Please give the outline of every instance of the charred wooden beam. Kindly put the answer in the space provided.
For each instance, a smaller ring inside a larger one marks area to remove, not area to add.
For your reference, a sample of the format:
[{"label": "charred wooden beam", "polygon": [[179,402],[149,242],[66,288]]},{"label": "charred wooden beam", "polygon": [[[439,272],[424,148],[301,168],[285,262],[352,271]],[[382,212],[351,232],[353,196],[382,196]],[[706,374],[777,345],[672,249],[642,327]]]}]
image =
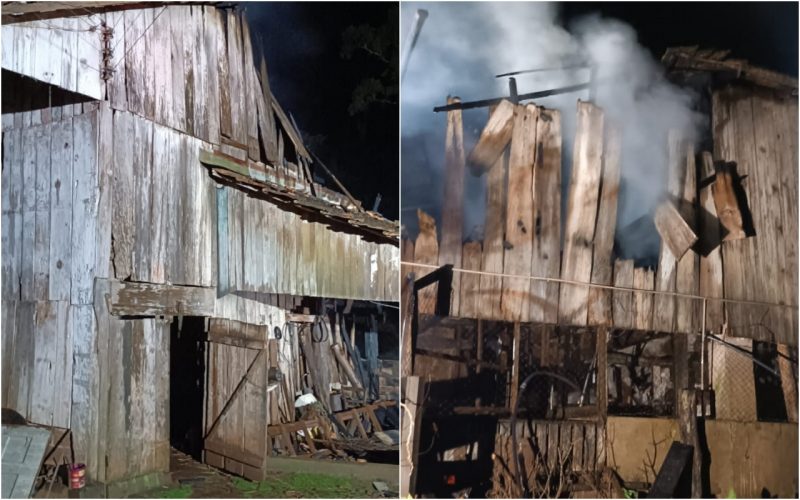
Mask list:
[{"label": "charred wooden beam", "polygon": [[[541,98],[568,93],[578,92],[589,88],[592,83],[588,82],[586,83],[553,89],[522,94],[518,95],[519,103],[528,100]],[[488,107],[498,104],[507,97],[499,97],[495,98],[468,102],[457,103],[436,107],[432,110],[435,112],[444,112],[459,109],[461,110]]]}]

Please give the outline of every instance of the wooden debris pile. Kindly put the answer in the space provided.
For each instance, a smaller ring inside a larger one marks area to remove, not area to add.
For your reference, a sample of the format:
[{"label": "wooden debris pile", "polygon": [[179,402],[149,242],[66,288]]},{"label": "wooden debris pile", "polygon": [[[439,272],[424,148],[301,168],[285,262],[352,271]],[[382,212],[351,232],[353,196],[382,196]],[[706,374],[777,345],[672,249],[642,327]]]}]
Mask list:
[{"label": "wooden debris pile", "polygon": [[[464,271],[454,273],[451,316],[579,326],[612,326],[629,329],[690,333],[700,331],[702,301],[698,297],[722,297],[723,279],[720,246],[723,242],[747,237],[748,198],[738,186],[742,179],[722,163],[715,164],[709,152],[700,156],[702,164],[698,172],[693,145],[677,130],[667,137],[668,164],[664,197],[652,217],[662,242],[656,269],[635,266],[633,260],[621,260],[615,253],[614,243],[621,172],[621,131],[605,118],[603,110],[590,102],[577,102],[577,124],[565,210],[562,215],[561,145],[561,112],[529,104],[521,105],[503,101],[492,110],[488,121],[467,161],[473,173],[486,174],[487,201],[483,241],[462,241],[460,213],[463,201],[457,189],[444,199],[442,234],[437,236],[436,220],[419,210],[420,231],[416,241],[402,241],[403,262],[433,265],[450,263]],[[460,110],[448,112],[446,184],[457,183],[464,166]],[[709,329],[722,327],[719,301],[707,317]],[[419,313],[433,314],[433,302],[420,293]],[[433,269],[411,266],[405,269],[414,271],[418,279]]]}]

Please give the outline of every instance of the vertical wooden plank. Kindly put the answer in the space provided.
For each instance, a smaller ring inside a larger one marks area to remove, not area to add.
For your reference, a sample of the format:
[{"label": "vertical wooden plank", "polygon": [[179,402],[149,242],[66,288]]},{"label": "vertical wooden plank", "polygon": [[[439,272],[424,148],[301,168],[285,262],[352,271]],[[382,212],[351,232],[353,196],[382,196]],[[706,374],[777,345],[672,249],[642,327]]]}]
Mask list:
[{"label": "vertical wooden plank", "polygon": [[2,291],[4,300],[19,299],[20,295],[21,272],[23,255],[23,193],[25,192],[23,171],[24,151],[22,139],[23,132],[19,129],[3,133],[2,201],[2,256],[0,260],[2,267]]},{"label": "vertical wooden plank", "polygon": [[[622,328],[631,328],[633,325],[633,293],[614,290],[613,293],[613,322],[614,326]],[[614,286],[624,288],[633,288],[634,284],[634,260],[618,260],[614,261]]]},{"label": "vertical wooden plank", "polygon": [[[77,68],[76,87],[78,93],[90,96],[96,99],[102,99],[103,93],[104,83],[101,79],[99,69],[102,65],[101,58],[101,52],[96,48],[101,46],[99,29],[95,31],[78,31],[77,54]],[[87,18],[92,25],[99,25],[99,16],[94,17],[90,16]],[[83,23],[79,26],[83,27]]]},{"label": "vertical wooden plank", "polygon": [[[533,175],[533,241],[531,271],[534,276],[552,278],[560,278],[561,224],[561,120],[559,111],[542,109],[537,127],[537,152],[536,165]],[[559,292],[559,284],[532,280],[530,284],[530,320],[551,323],[557,323]]]},{"label": "vertical wooden plank", "polygon": [[[216,74],[219,68],[219,56],[225,53],[218,51],[219,43],[218,39],[223,36],[220,32],[221,27],[217,10],[215,6],[203,6],[204,15],[203,22],[203,47],[197,46],[206,59],[200,59],[201,69],[204,70],[205,88],[204,94],[195,94],[196,107],[201,95],[206,97],[199,103],[203,110],[203,115],[208,133],[203,138],[214,144],[219,144],[220,140],[220,83],[222,76]],[[199,116],[196,110],[195,117]]]},{"label": "vertical wooden plank", "polygon": [[[113,161],[114,183],[114,201],[112,214],[113,254],[115,277],[119,279],[126,279],[132,275],[136,229],[135,224],[135,219],[139,201],[135,196],[135,188],[136,178],[134,174],[135,148],[134,118],[131,114],[118,112],[114,114],[113,123],[114,132]],[[136,170],[138,176],[140,171]]]},{"label": "vertical wooden plank", "polygon": [[[687,143],[684,150],[685,159],[683,163],[685,167],[684,183],[681,189],[681,198],[679,210],[684,220],[688,222],[692,228],[697,228],[697,176],[693,144]],[[676,292],[694,295],[699,294],[699,256],[696,251],[689,249],[677,263],[676,280]],[[702,304],[698,300],[676,297],[676,331],[682,333],[696,333],[701,327]]]},{"label": "vertical wooden plank", "polygon": [[217,34],[217,48],[216,52],[218,67],[219,97],[220,107],[219,111],[220,121],[220,135],[233,138],[232,110],[231,96],[234,95],[231,90],[229,60],[228,52],[229,40],[232,36],[228,27],[229,23],[228,17],[232,17],[232,14],[213,8],[214,30]]},{"label": "vertical wooden plank", "polygon": [[31,417],[30,403],[34,382],[35,330],[36,332],[35,321],[36,302],[19,302],[17,306],[15,331],[16,335],[14,346],[14,362],[11,380],[16,381],[16,391],[11,390],[11,395],[16,392],[16,399],[10,401],[12,408],[16,410],[27,419]]},{"label": "vertical wooden plank", "polygon": [[[682,193],[686,171],[685,165],[686,157],[686,145],[679,131],[672,130],[668,135],[668,153],[667,184],[666,193],[673,199],[679,199]],[[677,260],[670,250],[666,243],[661,241],[658,266],[656,270],[656,290],[672,292],[676,291]],[[660,331],[671,332],[675,330],[675,297],[670,295],[659,295],[655,296],[654,301],[655,305],[653,323]]]},{"label": "vertical wooden plank", "polygon": [[126,10],[122,12],[124,28],[124,42],[120,42],[128,53],[123,57],[119,57],[125,61],[116,68],[118,72],[125,72],[124,81],[127,94],[127,109],[141,116],[146,116],[145,107],[145,81],[147,77],[149,68],[145,65],[146,51],[146,43],[143,34],[145,26],[145,18],[150,9],[142,9],[140,10]]},{"label": "vertical wooden plank", "polygon": [[169,283],[196,284],[191,272],[192,267],[190,246],[195,246],[199,243],[198,239],[199,235],[192,226],[196,218],[196,213],[191,210],[191,200],[187,166],[187,149],[190,138],[184,134],[176,133],[173,136],[175,140],[170,162],[171,168],[169,179],[169,184],[172,188],[169,192],[167,210],[171,215],[167,222],[168,234],[174,236],[167,240],[168,252],[171,264],[167,271]]},{"label": "vertical wooden plank", "polygon": [[[532,190],[534,164],[537,156],[536,133],[540,110],[535,105],[516,107],[509,160],[509,166],[505,230],[504,274],[524,276],[531,276],[531,254],[534,228]],[[508,321],[527,321],[529,314],[530,280],[523,278],[503,278],[503,289],[501,301],[502,316]]]},{"label": "vertical wooden plank", "polygon": [[[478,312],[483,306],[480,297],[480,275],[474,274],[463,274],[461,282],[460,317],[475,318],[478,316]],[[479,271],[481,266],[481,242],[469,242],[464,244],[462,256],[462,265],[464,269]]]},{"label": "vertical wooden plank", "polygon": [[[183,5],[174,5],[169,6],[163,17],[169,17],[169,22],[167,26],[169,30],[169,50],[165,54],[171,54],[172,68],[171,74],[172,78],[171,95],[168,101],[173,108],[170,116],[171,120],[169,124],[174,128],[181,131],[186,131],[186,102],[187,80],[184,61],[185,53],[183,38],[185,31],[187,36],[191,34],[187,29],[187,13],[188,7]],[[188,82],[188,87],[191,88],[191,82]]]},{"label": "vertical wooden plank", "polygon": [[[706,254],[701,254],[699,261],[699,294],[705,297],[723,298],[723,269],[722,262],[720,226],[710,186],[701,190],[699,194],[701,215],[699,222],[701,239],[700,244],[706,249]],[[724,323],[723,306],[722,302],[715,300],[708,300],[706,308],[706,329],[713,331],[719,331]],[[705,151],[702,155],[703,177],[706,178],[714,173],[714,166],[711,154]]]},{"label": "vertical wooden plank", "polygon": [[54,367],[56,343],[56,311],[54,302],[44,301],[34,303],[34,322],[32,330],[33,340],[33,349],[30,353],[32,360],[32,371],[29,375],[30,379],[29,411],[28,420],[37,424],[51,426],[53,414]]},{"label": "vertical wooden plank", "polygon": [[[151,201],[150,240],[150,282],[157,283],[164,283],[167,276],[166,272],[168,257],[165,242],[167,238],[164,218],[173,216],[173,214],[165,214],[168,203],[167,198],[172,194],[167,185],[171,176],[171,172],[174,167],[171,163],[170,151],[176,146],[173,134],[165,127],[154,125],[153,130],[152,170],[154,176],[152,184]],[[157,171],[160,177],[157,182],[154,175]]]},{"label": "vertical wooden plank", "polygon": [[[562,258],[562,279],[588,283],[591,278],[592,254],[592,245],[594,241],[596,214],[602,165],[604,119],[602,110],[591,103],[578,101],[577,128],[574,145],[573,160],[566,214],[564,246]],[[585,325],[587,318],[588,287],[576,285],[562,284],[560,288],[559,321],[566,324]]]},{"label": "vertical wooden plank", "polygon": [[[415,262],[423,264],[436,264],[438,261],[438,245],[435,219],[427,214],[423,211],[418,209],[417,212],[420,230],[415,243]],[[418,296],[418,310],[420,314],[433,314],[435,308],[435,304],[437,285],[431,285],[419,291]],[[432,269],[426,268],[416,268],[417,278],[418,279],[430,273]]]},{"label": "vertical wooden plank", "polygon": [[[71,428],[73,436],[73,448],[76,461],[87,464],[87,475],[91,478],[97,477],[102,463],[97,457],[98,441],[98,422],[97,408],[98,386],[98,369],[97,332],[93,307],[89,304],[72,306],[71,310],[72,322],[73,355],[74,363],[73,368],[72,391]],[[77,140],[75,144],[79,148]]]},{"label": "vertical wooden plank", "polygon": [[153,119],[159,124],[171,127],[175,124],[174,118],[175,106],[173,102],[173,75],[171,25],[171,13],[178,7],[166,5],[160,9],[156,11],[152,26],[147,31],[153,35],[150,50],[153,55],[154,87],[154,108],[155,114]]},{"label": "vertical wooden plank", "polygon": [[20,295],[21,299],[29,301],[35,300],[34,285],[34,253],[36,218],[36,180],[37,168],[36,145],[36,129],[29,127],[22,130],[22,152],[21,156],[23,160],[22,169],[22,227],[21,244]]},{"label": "vertical wooden plank", "polygon": [[[134,228],[132,274],[135,280],[149,282],[151,278],[151,221],[153,188],[152,177],[152,169],[154,160],[153,139],[153,123],[133,116],[133,142],[137,146],[133,149],[132,164],[132,170],[137,173],[133,178],[133,199],[134,207],[132,224]],[[120,202],[118,200],[115,204],[115,210]]]},{"label": "vertical wooden plank", "polygon": [[49,241],[49,279],[48,300],[70,301],[71,240],[72,224],[72,118],[52,124],[50,157],[51,169],[50,198],[50,221],[51,229]]},{"label": "vertical wooden plank", "polygon": [[231,138],[241,144],[247,145],[247,128],[245,103],[246,103],[243,61],[241,17],[234,11],[229,11],[227,17],[227,54],[231,115]]},{"label": "vertical wooden plank", "polygon": [[[107,87],[108,99],[112,108],[119,110],[128,110],[127,87],[126,76],[127,78],[126,64],[125,60],[127,56],[125,11],[118,11],[105,13],[108,25],[113,30],[111,38],[111,43],[114,50],[110,61],[111,67],[115,69],[107,83]],[[136,14],[141,14],[140,10],[130,11]],[[141,73],[142,69],[140,65],[138,68]]]},{"label": "vertical wooden plank", "polygon": [[55,324],[57,338],[55,370],[53,426],[70,429],[72,397],[73,355],[71,312],[69,300],[54,302],[57,312]]},{"label": "vertical wooden plank", "polygon": [[60,58],[63,87],[70,90],[77,90],[77,64],[78,60],[77,53],[77,31],[79,19],[73,18],[64,18],[60,20],[60,24],[64,29],[62,36],[62,57]]},{"label": "vertical wooden plank", "polygon": [[[445,138],[445,156],[444,189],[441,231],[442,235],[438,261],[440,265],[451,264],[456,268],[461,268],[462,252],[464,177],[465,162],[463,140],[462,110],[456,110],[447,112],[447,126]],[[457,317],[459,310],[459,293],[462,276],[458,273],[454,273],[452,283],[452,296],[451,313]],[[458,103],[461,99],[448,97],[448,104]]]},{"label": "vertical wooden plank", "polygon": [[[611,285],[613,272],[612,256],[616,226],[618,197],[620,178],[620,170],[621,134],[618,128],[609,124],[606,128],[606,133],[604,149],[602,184],[596,225],[591,280],[593,284]],[[612,295],[610,290],[591,288],[588,295],[588,324],[612,326]]]},{"label": "vertical wooden plank", "polygon": [[96,237],[97,215],[99,196],[97,173],[97,113],[89,113],[73,118],[73,148],[72,167],[73,171],[72,202],[71,287],[70,297],[73,304],[91,304],[93,300],[93,283],[95,272],[97,244]]},{"label": "vertical wooden plank", "polygon": [[2,317],[3,332],[0,338],[2,342],[2,349],[0,353],[2,357],[2,407],[7,408],[16,408],[18,384],[19,381],[13,378],[13,373],[15,372],[17,360],[15,356],[16,330],[17,323],[16,318],[16,312],[19,302],[15,300],[3,298],[0,313]]},{"label": "vertical wooden plank", "polygon": [[520,350],[521,334],[521,330],[519,322],[515,322],[513,325],[512,362],[509,408],[515,408],[516,406],[520,382],[520,360],[521,354]]},{"label": "vertical wooden plank", "polygon": [[250,30],[247,22],[243,16],[241,21],[242,33],[243,55],[243,66],[245,109],[246,130],[248,150],[249,157],[256,161],[260,161],[260,148],[258,138],[258,123],[256,95],[259,91],[254,61]]},{"label": "vertical wooden plank", "polygon": [[[648,330],[652,329],[654,294],[648,293],[633,292],[633,327],[638,330]],[[654,271],[647,268],[634,268],[633,273],[633,288],[640,290],[654,290]]]}]

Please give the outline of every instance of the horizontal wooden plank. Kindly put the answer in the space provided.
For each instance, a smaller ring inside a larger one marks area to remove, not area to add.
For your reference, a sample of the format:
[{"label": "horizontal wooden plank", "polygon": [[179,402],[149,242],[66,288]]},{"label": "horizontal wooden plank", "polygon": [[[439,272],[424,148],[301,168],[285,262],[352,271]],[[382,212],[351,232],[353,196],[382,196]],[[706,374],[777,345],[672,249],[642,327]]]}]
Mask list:
[{"label": "horizontal wooden plank", "polygon": [[110,313],[117,316],[136,315],[146,316],[163,315],[178,315],[213,316],[216,297],[216,288],[161,285],[133,282],[121,282],[115,280],[110,282]]}]

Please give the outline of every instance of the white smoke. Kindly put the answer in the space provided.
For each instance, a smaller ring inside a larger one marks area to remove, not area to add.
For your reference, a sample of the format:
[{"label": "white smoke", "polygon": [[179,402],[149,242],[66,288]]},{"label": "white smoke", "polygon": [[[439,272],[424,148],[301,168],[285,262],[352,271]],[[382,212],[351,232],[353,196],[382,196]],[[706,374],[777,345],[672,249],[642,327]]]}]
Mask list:
[{"label": "white smoke", "polygon": [[[679,129],[692,139],[702,124],[700,115],[692,111],[693,95],[668,82],[659,63],[638,43],[635,30],[623,22],[594,15],[585,17],[564,28],[559,19],[557,3],[426,3],[404,2],[401,8],[402,44],[406,43],[407,32],[418,8],[427,9],[429,15],[410,60],[401,88],[403,152],[403,185],[424,173],[418,162],[420,150],[429,159],[426,168],[442,169],[444,153],[445,115],[431,112],[433,107],[444,103],[447,95],[456,95],[467,101],[509,95],[507,78],[494,78],[497,74],[526,69],[557,67],[588,63],[597,67],[595,102],[605,110],[606,118],[621,127],[623,138],[622,173],[625,192],[619,208],[618,229],[651,212],[666,183],[666,137],[669,129]],[[562,116],[564,190],[568,184],[577,99],[589,99],[588,90],[537,100],[537,104],[561,110]],[[588,82],[590,74],[588,69],[569,70],[518,75],[516,79],[519,94]],[[483,222],[483,201],[480,181],[468,179],[464,234]],[[487,118],[487,109],[464,111],[465,147],[471,148]],[[430,203],[425,197],[435,197],[434,205],[441,201],[441,172],[432,172],[432,188],[426,193],[403,191],[403,206]],[[412,212],[404,211],[404,222],[413,227]]]}]

